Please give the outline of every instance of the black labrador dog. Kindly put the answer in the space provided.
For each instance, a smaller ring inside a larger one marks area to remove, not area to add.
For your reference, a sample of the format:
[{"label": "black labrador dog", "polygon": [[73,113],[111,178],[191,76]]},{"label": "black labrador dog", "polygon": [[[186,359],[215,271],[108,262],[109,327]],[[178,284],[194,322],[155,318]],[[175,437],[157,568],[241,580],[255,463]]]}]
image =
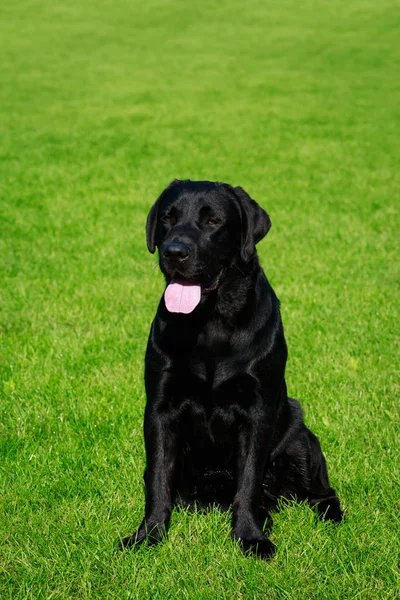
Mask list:
[{"label": "black labrador dog", "polygon": [[146,492],[145,516],[138,530],[120,543],[123,548],[144,542],[157,543],[165,536],[173,506],[200,507],[215,505],[225,510],[232,506],[232,534],[244,551],[263,558],[271,556],[276,548],[263,531],[280,497],[307,500],[324,519],[340,522],[342,518],[339,499],[329,484],[326,463],[317,438],[305,425],[300,404],[287,396],[285,373],[287,350],[278,300],[259,264],[255,246],[267,233],[271,225],[269,216],[242,188],[216,182],[175,180],[162,193],[150,211],[147,221],[147,246],[152,254],[158,247],[160,268],[166,279],[167,286],[151,328],[145,360],[145,382],[147,397],[144,422],[144,430],[147,464],[144,476]]}]

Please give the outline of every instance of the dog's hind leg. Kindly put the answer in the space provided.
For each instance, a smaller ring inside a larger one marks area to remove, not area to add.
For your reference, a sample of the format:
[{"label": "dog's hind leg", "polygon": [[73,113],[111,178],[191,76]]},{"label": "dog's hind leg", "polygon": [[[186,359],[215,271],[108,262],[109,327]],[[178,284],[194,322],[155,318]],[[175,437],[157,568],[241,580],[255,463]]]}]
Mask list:
[{"label": "dog's hind leg", "polygon": [[339,500],[334,490],[329,483],[326,462],[318,439],[304,424],[301,408],[297,400],[289,399],[291,414],[291,424],[271,455],[270,467],[266,474],[263,485],[266,492],[265,503],[268,504],[268,497],[296,498],[301,501],[306,500],[322,519],[340,522],[343,517]]},{"label": "dog's hind leg", "polygon": [[338,523],[342,521],[343,515],[342,511],[340,507],[340,502],[334,490],[329,483],[326,461],[321,449],[318,438],[307,428],[305,428],[307,437],[309,456],[309,467],[307,491],[307,499],[309,504],[318,514],[323,520],[330,520]]}]

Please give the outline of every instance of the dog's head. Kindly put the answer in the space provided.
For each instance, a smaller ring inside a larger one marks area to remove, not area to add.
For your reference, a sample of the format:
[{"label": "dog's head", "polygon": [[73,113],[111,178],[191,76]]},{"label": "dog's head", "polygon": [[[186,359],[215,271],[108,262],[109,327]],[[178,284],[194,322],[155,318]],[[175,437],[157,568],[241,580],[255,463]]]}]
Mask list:
[{"label": "dog's head", "polygon": [[158,246],[160,267],[169,285],[165,294],[166,308],[172,312],[192,312],[200,301],[202,294],[207,294],[217,288],[224,271],[231,266],[249,263],[256,253],[255,246],[267,233],[271,225],[268,214],[241,188],[218,182],[174,180],[161,194],[151,209],[147,219],[146,232],[148,249],[152,254]]}]

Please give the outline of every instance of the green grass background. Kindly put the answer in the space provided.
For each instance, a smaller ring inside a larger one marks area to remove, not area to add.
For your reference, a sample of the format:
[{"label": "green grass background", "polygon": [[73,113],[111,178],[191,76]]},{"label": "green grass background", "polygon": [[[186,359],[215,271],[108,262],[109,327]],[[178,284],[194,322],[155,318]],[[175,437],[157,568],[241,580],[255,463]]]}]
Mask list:
[{"label": "green grass background", "polygon": [[[398,598],[399,523],[398,266],[400,155],[400,6],[396,0],[209,1],[193,4],[179,0],[68,0],[21,0],[0,6],[0,301],[0,470],[0,597],[6,599],[73,598],[308,599]],[[287,375],[289,393],[303,401],[307,423],[320,438],[329,463],[332,484],[341,496],[347,519],[340,527],[317,522],[307,506],[285,505],[276,517],[272,537],[279,551],[270,563],[243,557],[230,538],[229,515],[173,513],[169,540],[158,548],[118,553],[115,544],[138,525],[143,512],[142,473],[144,463],[142,420],[144,403],[143,360],[148,330],[164,285],[154,258],[145,251],[144,228],[147,211],[161,190],[174,178],[223,180],[243,187],[269,211],[274,227],[258,248],[262,263],[281,300],[289,351]]]}]

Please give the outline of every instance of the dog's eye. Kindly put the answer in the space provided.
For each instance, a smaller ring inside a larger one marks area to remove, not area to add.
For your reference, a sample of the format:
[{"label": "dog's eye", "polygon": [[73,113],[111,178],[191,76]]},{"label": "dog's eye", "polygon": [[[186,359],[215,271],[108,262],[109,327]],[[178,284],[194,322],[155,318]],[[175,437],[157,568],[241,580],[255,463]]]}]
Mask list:
[{"label": "dog's eye", "polygon": [[211,225],[212,226],[217,224],[217,220],[212,218],[211,218],[209,219],[208,219],[206,223],[207,225]]},{"label": "dog's eye", "polygon": [[172,222],[170,221],[172,220],[171,217],[169,215],[165,215],[162,217],[162,221],[166,223]]}]

